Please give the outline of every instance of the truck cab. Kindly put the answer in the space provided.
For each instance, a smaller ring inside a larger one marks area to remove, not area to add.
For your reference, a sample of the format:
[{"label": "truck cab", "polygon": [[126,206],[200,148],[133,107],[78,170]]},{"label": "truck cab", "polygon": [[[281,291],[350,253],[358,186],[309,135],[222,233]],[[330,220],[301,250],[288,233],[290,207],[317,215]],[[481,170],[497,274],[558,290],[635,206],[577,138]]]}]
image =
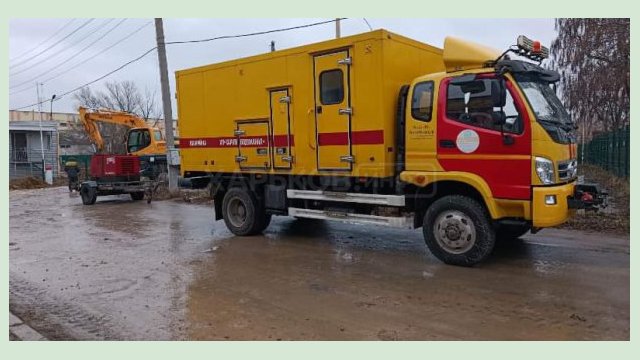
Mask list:
[{"label": "truck cab", "polygon": [[[473,59],[451,56],[450,52],[471,54],[459,48],[470,47],[467,43],[448,38],[450,43],[445,44],[444,60],[448,71],[423,76],[414,80],[409,89],[406,106],[406,167],[400,178],[419,186],[423,176],[461,180],[488,194],[482,194],[493,217],[526,219],[533,228],[551,227],[566,222],[571,212],[567,205],[567,198],[573,194],[577,171],[575,125],[552,88],[560,78],[557,72],[545,69],[536,64],[522,60],[498,59],[499,54],[494,54],[495,62],[480,61],[475,65]],[[486,54],[478,59],[489,58]]]}]

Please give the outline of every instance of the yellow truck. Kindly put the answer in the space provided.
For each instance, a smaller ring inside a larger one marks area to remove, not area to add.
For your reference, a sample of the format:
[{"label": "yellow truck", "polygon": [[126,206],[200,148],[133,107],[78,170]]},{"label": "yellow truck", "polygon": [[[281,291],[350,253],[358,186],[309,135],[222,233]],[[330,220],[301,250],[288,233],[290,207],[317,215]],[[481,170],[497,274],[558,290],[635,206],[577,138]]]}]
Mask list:
[{"label": "yellow truck", "polygon": [[433,254],[446,263],[468,266],[481,262],[491,253],[497,240],[517,237],[565,222],[576,208],[594,208],[604,200],[596,187],[576,185],[577,162],[574,124],[551,86],[560,79],[558,73],[538,66],[549,50],[521,35],[515,46],[502,53],[483,46],[454,38],[445,38],[443,50],[384,30],[376,31],[176,72],[181,171],[185,183],[192,187],[211,187],[216,220],[223,219],[231,232],[241,236],[259,233],[267,227],[273,214],[407,228],[422,228],[426,244]]}]

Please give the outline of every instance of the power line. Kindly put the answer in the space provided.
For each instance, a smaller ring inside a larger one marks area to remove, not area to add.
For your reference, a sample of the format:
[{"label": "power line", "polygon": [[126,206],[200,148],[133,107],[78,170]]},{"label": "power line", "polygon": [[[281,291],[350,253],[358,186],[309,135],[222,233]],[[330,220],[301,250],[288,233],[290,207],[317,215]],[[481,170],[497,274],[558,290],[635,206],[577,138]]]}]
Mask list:
[{"label": "power line", "polygon": [[362,18],[368,27],[371,32],[373,30],[372,26],[371,26],[366,18]]},{"label": "power line", "polygon": [[[148,22],[137,28],[133,31],[124,37],[116,41],[109,46],[105,48],[91,56],[71,66],[70,67],[54,76],[53,76],[41,81],[42,83],[46,83],[63,75],[70,71],[75,70],[80,66],[97,57],[116,46],[119,45],[148,26],[152,24],[153,21],[148,21]],[[31,89],[35,87],[35,85],[33,85],[24,89],[12,92],[10,95],[14,95]]]},{"label": "power line", "polygon": [[[141,55],[136,58],[125,63],[117,68],[102,76],[89,82],[70,90],[58,95],[56,94],[56,101],[63,97],[81,89],[85,87],[93,84],[121,70],[129,65],[134,63],[140,60],[155,50],[156,50],[156,47],[153,47]],[[13,109],[11,110],[19,110],[30,107],[39,105],[51,101],[51,99],[47,99],[36,103],[21,107]]]},{"label": "power line", "polygon": [[14,89],[21,86],[25,84],[31,83],[31,82],[52,71],[67,63],[81,54],[96,43],[101,40],[127,20],[128,19],[124,18],[115,25],[109,29],[103,34],[82,49],[75,53],[70,56],[55,66],[43,72],[32,78],[14,86],[10,87],[10,89]]},{"label": "power line", "polygon": [[[181,41],[165,42],[166,45],[207,42],[221,39],[238,38],[259,35],[305,28],[330,23],[337,21],[347,19],[345,18],[339,18],[330,20],[292,27],[277,29],[258,32],[243,34],[222,36],[218,37],[197,40]],[[157,47],[153,47],[138,57],[123,64],[117,68],[102,76],[89,82],[79,86],[73,89],[60,94],[56,94],[56,101],[67,95],[68,95],[85,87],[93,84],[113,74],[138,61],[142,59],[152,52],[157,49]],[[52,101],[50,98],[36,103],[12,109],[13,110],[19,110],[35,106]]]},{"label": "power line", "polygon": [[345,18],[338,18],[335,19],[292,27],[278,29],[263,31],[244,34],[234,35],[228,35],[210,38],[205,39],[182,41],[177,41],[165,42],[165,44],[170,45],[176,44],[197,43],[207,42],[216,40],[236,38],[246,37],[273,33],[305,28],[320,25],[336,22],[337,21],[347,19]]},{"label": "power line", "polygon": [[67,46],[60,49],[52,54],[50,54],[46,57],[30,65],[25,68],[19,70],[12,73],[10,71],[10,76],[14,76],[34,68],[41,64],[54,58],[60,54],[72,48],[76,45],[81,43],[85,40],[89,38],[94,34],[102,29],[115,20],[116,19],[110,19],[105,22],[97,26],[96,28],[89,31],[89,34],[83,37],[74,43],[68,44]]},{"label": "power line", "polygon": [[57,45],[68,38],[81,29],[96,19],[92,18],[91,18],[72,31],[72,32],[68,34],[61,39],[57,41],[53,44],[29,58],[28,59],[21,62],[12,66],[9,67],[11,68],[16,67],[29,62],[30,61],[36,58]]},{"label": "power line", "polygon": [[52,39],[68,26],[76,20],[76,18],[74,18],[70,20],[56,31],[49,37],[34,47],[12,58],[10,58],[10,62],[12,62],[18,59],[35,50]]}]

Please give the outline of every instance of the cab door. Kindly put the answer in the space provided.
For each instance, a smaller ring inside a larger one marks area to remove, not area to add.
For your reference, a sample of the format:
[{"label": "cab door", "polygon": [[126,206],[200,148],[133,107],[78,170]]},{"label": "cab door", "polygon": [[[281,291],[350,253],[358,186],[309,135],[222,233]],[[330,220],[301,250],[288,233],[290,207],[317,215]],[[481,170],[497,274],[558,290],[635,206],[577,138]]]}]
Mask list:
[{"label": "cab door", "polygon": [[[457,81],[453,78],[442,80],[439,92],[437,136],[437,159],[444,170],[471,173],[479,176],[486,182],[495,198],[529,200],[531,196],[531,138],[530,121],[523,101],[510,81],[506,81],[506,100],[500,96],[500,81],[492,74],[479,75],[472,81]],[[500,118],[506,119],[506,123],[501,126]]]},{"label": "cab door", "polygon": [[291,169],[291,164],[293,160],[291,154],[291,150],[290,121],[290,107],[291,97],[288,89],[270,90],[270,115],[272,130],[271,142],[273,159],[273,165],[274,169]]},{"label": "cab door", "polygon": [[271,167],[269,137],[269,124],[268,119],[261,119],[257,120],[238,121],[236,126],[235,134],[238,147],[238,154],[236,157],[236,161],[241,169],[267,169]]},{"label": "cab door", "polygon": [[351,121],[352,113],[349,90],[351,61],[348,50],[326,54],[314,56],[315,91],[316,150],[318,170],[341,171],[351,171],[354,160],[352,155],[351,138]]}]

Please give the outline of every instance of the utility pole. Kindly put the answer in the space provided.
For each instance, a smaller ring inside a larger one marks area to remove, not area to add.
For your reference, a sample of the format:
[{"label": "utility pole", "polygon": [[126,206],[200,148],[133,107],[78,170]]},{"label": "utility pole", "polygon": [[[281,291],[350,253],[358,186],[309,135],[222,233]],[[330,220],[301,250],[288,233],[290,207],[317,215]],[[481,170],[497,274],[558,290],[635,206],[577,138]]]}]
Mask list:
[{"label": "utility pole", "polygon": [[168,69],[165,44],[164,39],[163,22],[162,18],[155,18],[155,24],[160,76],[163,107],[164,118],[165,122],[165,136],[167,147],[167,158],[168,172],[169,190],[177,190],[178,182],[179,164],[175,164],[173,153],[176,151],[174,142],[173,125],[173,121],[170,90],[168,74]]},{"label": "utility pole", "polygon": [[341,36],[340,22],[340,18],[336,18],[335,21],[335,26],[336,38],[340,38]]},{"label": "utility pole", "polygon": [[45,179],[45,163],[44,144],[43,140],[42,117],[42,107],[40,95],[40,87],[44,84],[38,83],[36,81],[37,96],[38,100],[39,122],[40,144],[41,154],[42,176],[43,182]]}]

